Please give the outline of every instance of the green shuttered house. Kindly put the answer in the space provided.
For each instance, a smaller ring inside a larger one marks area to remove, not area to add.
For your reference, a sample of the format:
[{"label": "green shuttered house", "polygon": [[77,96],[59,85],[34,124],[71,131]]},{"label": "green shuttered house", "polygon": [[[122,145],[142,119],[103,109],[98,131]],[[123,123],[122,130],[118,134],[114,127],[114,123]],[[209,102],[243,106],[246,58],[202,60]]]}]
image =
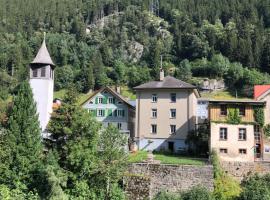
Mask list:
[{"label": "green shuttered house", "polygon": [[105,87],[93,93],[82,105],[82,107],[88,110],[91,115],[95,117],[98,121],[102,122],[104,126],[108,126],[110,124],[115,126],[122,132],[128,134],[132,138],[134,137],[135,117],[135,107],[130,104],[127,100],[115,91],[108,87]]}]

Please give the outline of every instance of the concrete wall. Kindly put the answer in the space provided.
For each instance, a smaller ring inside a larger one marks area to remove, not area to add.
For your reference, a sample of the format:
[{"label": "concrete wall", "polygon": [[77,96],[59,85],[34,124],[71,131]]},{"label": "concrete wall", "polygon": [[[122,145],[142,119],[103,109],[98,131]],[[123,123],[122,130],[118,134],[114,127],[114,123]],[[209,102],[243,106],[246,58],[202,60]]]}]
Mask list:
[{"label": "concrete wall", "polygon": [[[254,132],[253,125],[247,125],[241,124],[237,125],[225,124],[211,122],[210,127],[211,131],[210,142],[210,149],[215,149],[218,154],[221,160],[226,161],[240,161],[253,162],[254,160]],[[240,141],[238,140],[239,128],[246,128],[246,131],[247,137],[245,141]],[[227,128],[227,140],[220,140],[219,136],[219,132],[220,128]],[[247,154],[243,155],[239,154],[239,148],[247,150]],[[228,152],[227,154],[223,153],[220,153],[220,148],[226,148]]]},{"label": "concrete wall", "polygon": [[[205,187],[210,190],[213,190],[213,167],[210,165],[201,166],[183,165],[169,165],[155,164],[138,163],[129,165],[129,173],[143,176],[150,179],[150,198],[155,196],[159,192],[163,190],[171,192],[176,192],[190,189],[191,187],[200,185]],[[144,184],[143,182],[142,187],[136,187],[141,184],[137,183],[138,184],[133,184],[135,193],[134,196],[136,196],[136,193],[140,193],[140,190],[145,191]],[[133,200],[137,198],[129,198]],[[129,193],[131,190],[129,186]],[[133,185],[130,182],[129,185]],[[128,195],[132,196],[131,194]]]},{"label": "concrete wall", "polygon": [[[197,100],[193,90],[188,90],[172,89],[168,90],[164,89],[162,90],[149,90],[137,91],[136,114],[136,136],[139,140],[144,139],[160,139],[181,140],[185,140],[188,132],[193,129],[196,121],[196,112]],[[151,124],[157,124],[157,133],[155,134],[151,133]],[[170,130],[170,125],[176,125],[176,134],[171,135]],[[176,93],[176,103],[171,102],[170,97],[170,93]],[[170,118],[170,109],[176,109],[176,118]],[[151,113],[152,109],[157,109],[157,118],[152,118]],[[152,94],[157,94],[158,99],[156,103],[152,103]]]}]

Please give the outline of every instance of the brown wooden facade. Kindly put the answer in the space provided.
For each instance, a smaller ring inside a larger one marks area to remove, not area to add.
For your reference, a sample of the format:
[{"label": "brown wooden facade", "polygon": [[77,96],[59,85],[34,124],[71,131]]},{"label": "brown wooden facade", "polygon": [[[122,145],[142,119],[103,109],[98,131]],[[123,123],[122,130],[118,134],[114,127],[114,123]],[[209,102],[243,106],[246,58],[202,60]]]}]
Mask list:
[{"label": "brown wooden facade", "polygon": [[[223,104],[219,104],[211,103],[209,106],[209,117],[210,121],[215,121],[220,122],[224,121],[224,123],[227,119],[227,118],[229,111],[230,108],[237,108],[237,105],[230,104],[226,104],[227,108],[227,116],[225,115],[221,115],[221,105]],[[245,105],[245,115],[243,116],[241,116],[241,121],[244,122],[255,122],[254,118],[254,114],[253,105]]]}]

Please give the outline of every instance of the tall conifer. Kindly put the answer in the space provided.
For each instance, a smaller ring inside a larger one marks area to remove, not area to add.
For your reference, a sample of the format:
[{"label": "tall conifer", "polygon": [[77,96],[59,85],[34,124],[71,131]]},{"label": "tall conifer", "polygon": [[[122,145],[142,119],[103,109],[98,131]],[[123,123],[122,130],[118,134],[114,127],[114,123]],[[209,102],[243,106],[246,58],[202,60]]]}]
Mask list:
[{"label": "tall conifer", "polygon": [[5,168],[0,168],[0,174],[4,173],[5,175],[9,175],[6,180],[3,176],[1,182],[7,184],[12,187],[19,184],[30,185],[35,181],[34,175],[36,175],[36,170],[40,167],[42,155],[41,130],[36,109],[36,105],[33,99],[33,95],[30,86],[27,82],[23,82],[23,83],[19,85],[18,92],[14,98],[13,105],[8,115],[7,129],[6,133],[1,136],[1,140],[4,141],[4,147],[2,147],[7,153],[4,160],[1,156],[0,160],[4,162]]}]

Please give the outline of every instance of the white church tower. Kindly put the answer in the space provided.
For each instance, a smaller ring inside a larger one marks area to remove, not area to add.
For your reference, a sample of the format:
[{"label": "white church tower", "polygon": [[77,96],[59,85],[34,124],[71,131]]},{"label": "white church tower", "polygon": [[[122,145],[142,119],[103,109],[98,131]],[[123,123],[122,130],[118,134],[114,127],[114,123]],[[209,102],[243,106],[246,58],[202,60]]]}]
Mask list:
[{"label": "white church tower", "polygon": [[30,84],[33,93],[34,99],[37,105],[37,110],[39,117],[40,125],[43,133],[45,131],[51,116],[53,103],[54,80],[54,71],[55,65],[52,60],[47,49],[45,41],[45,36],[44,34],[44,39],[42,45],[37,54],[34,60],[31,62],[30,67]]}]

